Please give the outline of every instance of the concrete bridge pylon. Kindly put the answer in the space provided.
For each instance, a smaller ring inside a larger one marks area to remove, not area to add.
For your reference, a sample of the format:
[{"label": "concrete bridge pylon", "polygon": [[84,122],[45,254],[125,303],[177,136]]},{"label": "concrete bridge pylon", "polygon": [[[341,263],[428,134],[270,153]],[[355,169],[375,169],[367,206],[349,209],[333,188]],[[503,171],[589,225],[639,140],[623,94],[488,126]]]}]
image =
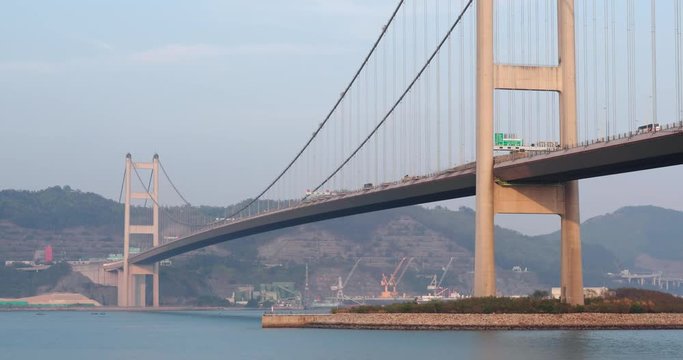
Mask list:
[{"label": "concrete bridge pylon", "polygon": [[493,151],[494,90],[553,91],[559,93],[560,109],[560,142],[562,147],[577,144],[575,39],[574,18],[574,0],[557,0],[558,28],[558,66],[523,66],[494,64],[494,0],[477,0],[477,10],[476,120],[476,220],[475,254],[474,297],[496,296],[494,218],[496,213],[537,214],[556,214],[561,216],[561,301],[575,305],[584,304],[583,291],[578,184],[577,180],[554,184],[535,184],[513,185],[506,183],[504,179],[496,179],[494,175]]},{"label": "concrete bridge pylon", "polygon": [[[140,234],[147,234],[152,236],[152,247],[159,247],[159,194],[158,190],[159,182],[159,157],[155,154],[152,162],[133,162],[131,154],[127,154],[125,162],[124,186],[125,190],[124,217],[124,239],[123,266],[118,272],[118,306],[125,307],[144,307],[147,303],[146,299],[147,277],[152,277],[152,303],[154,307],[159,307],[159,263],[149,265],[135,265],[129,263],[131,235]],[[144,199],[152,201],[152,224],[143,225],[131,224],[131,204],[133,199]],[[133,172],[137,169],[152,170],[152,187],[142,192],[133,192],[132,187],[132,180]]]}]

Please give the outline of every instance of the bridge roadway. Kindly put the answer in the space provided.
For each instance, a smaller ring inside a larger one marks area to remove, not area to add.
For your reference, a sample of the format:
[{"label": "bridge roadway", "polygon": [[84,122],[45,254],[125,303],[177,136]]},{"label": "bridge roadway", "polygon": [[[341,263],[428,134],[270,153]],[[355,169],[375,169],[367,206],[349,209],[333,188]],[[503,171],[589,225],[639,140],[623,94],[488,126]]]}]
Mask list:
[{"label": "bridge roadway", "polygon": [[[475,195],[475,162],[427,176],[415,177],[392,183],[379,184],[372,189],[339,194],[302,203],[292,208],[272,211],[255,216],[226,223],[159,246],[131,257],[129,261],[134,264],[150,264],[176,255],[237,238],[312,222],[374,211]],[[605,142],[598,142],[541,154],[520,153],[495,157],[494,173],[497,178],[511,184],[535,183],[546,184],[683,164],[683,124],[679,123],[675,127],[656,132],[644,133]],[[122,266],[121,262],[106,264],[105,269],[113,270]]]}]

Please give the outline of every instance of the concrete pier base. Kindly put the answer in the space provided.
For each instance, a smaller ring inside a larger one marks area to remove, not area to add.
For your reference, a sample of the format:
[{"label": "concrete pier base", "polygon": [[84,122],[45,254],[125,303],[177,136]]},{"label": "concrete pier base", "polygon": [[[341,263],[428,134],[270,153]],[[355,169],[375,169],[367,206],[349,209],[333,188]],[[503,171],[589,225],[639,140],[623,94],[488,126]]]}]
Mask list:
[{"label": "concrete pier base", "polygon": [[579,330],[634,329],[683,329],[683,314],[614,314],[592,313],[554,314],[445,314],[421,313],[343,314],[328,315],[296,315],[266,314],[262,316],[262,328],[304,328],[406,330]]}]

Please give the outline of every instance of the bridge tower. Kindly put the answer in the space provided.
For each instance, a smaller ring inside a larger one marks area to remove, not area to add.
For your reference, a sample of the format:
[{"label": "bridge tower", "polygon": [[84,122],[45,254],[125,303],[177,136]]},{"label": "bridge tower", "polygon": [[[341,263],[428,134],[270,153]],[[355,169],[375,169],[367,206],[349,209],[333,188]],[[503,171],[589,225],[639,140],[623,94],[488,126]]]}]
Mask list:
[{"label": "bridge tower", "polygon": [[[123,267],[118,274],[118,306],[127,307],[144,307],[146,303],[146,291],[147,277],[152,276],[152,303],[154,307],[159,307],[159,264],[145,265],[129,264],[131,235],[140,234],[152,235],[152,247],[159,246],[159,215],[158,192],[159,178],[158,174],[159,164],[159,156],[155,154],[152,162],[133,162],[130,152],[126,157],[124,180],[125,192],[124,219],[124,240]],[[152,201],[152,224],[142,225],[131,224],[131,203],[133,199],[143,199]],[[132,177],[137,169],[152,170],[152,187],[142,192],[132,192]]]},{"label": "bridge tower", "polygon": [[557,0],[559,52],[558,57],[558,66],[515,66],[494,63],[494,0],[477,0],[477,50],[476,89],[477,98],[476,109],[477,117],[476,139],[476,220],[474,296],[496,296],[496,283],[494,253],[494,217],[496,213],[541,214],[558,214],[561,218],[561,301],[571,304],[584,304],[583,290],[578,189],[578,181],[572,181],[556,184],[523,184],[509,185],[504,180],[495,178],[493,156],[494,93],[495,89],[558,92],[560,101],[560,139],[562,147],[577,143],[575,42],[574,19],[574,0]]}]

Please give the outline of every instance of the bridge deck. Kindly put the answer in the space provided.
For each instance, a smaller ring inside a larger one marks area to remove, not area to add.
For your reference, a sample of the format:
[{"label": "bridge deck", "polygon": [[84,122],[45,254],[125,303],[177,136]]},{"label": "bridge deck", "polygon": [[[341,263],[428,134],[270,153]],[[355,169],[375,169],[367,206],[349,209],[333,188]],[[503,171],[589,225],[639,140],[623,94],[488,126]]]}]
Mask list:
[{"label": "bridge deck", "polygon": [[[431,175],[411,178],[407,180],[379,185],[369,190],[339,194],[332,197],[316,199],[291,208],[272,211],[252,217],[235,221],[179,239],[131,257],[129,262],[140,264],[153,263],[179,254],[226,241],[251,235],[322,220],[417,204],[475,195],[475,162]],[[512,183],[552,183],[642,170],[679,164],[683,163],[683,131],[680,126],[659,132],[643,133],[606,142],[599,142],[543,154],[526,154],[520,153],[497,157],[495,161],[494,175],[502,180]],[[110,270],[121,267],[120,262],[106,266]]]}]

